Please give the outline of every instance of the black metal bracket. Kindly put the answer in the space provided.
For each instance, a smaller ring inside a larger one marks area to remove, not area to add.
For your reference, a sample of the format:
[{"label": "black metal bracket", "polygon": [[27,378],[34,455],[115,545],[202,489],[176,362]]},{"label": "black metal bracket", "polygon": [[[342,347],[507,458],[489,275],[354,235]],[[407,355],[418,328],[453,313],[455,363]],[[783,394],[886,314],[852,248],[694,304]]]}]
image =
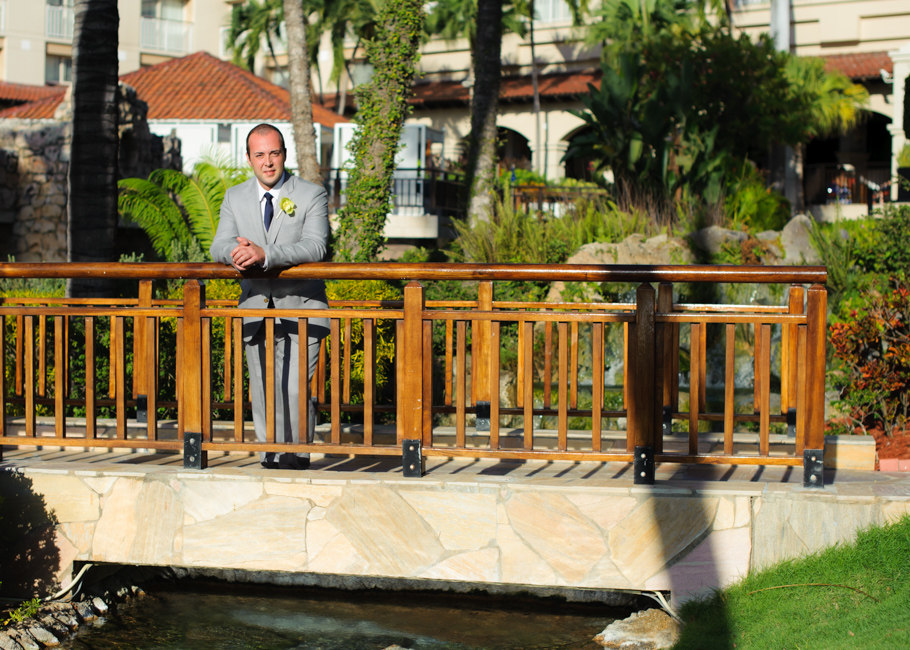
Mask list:
[{"label": "black metal bracket", "polygon": [[207,452],[203,451],[201,446],[202,444],[203,436],[201,432],[184,432],[184,469],[191,469],[202,470],[207,468]]},{"label": "black metal bracket", "polygon": [[824,484],[823,470],[824,466],[824,449],[804,449],[804,488],[824,489]]},{"label": "black metal bracket", "polygon": [[789,438],[796,438],[796,409],[792,408],[787,410],[786,416],[787,430]]},{"label": "black metal bracket", "polygon": [[136,417],[137,423],[148,423],[148,401],[146,395],[137,395]]},{"label": "black metal bracket", "polygon": [[663,435],[667,436],[672,434],[672,407],[668,405],[663,406],[662,415]]},{"label": "black metal bracket", "polygon": [[476,422],[475,427],[476,431],[490,431],[491,429],[490,419],[491,415],[491,402],[479,401],[475,405]]},{"label": "black metal bracket", "polygon": [[426,463],[422,451],[421,440],[404,440],[402,450],[402,464],[404,477],[409,478],[420,478],[426,473]]},{"label": "black metal bracket", "polygon": [[634,471],[634,484],[653,485],[655,482],[654,448],[650,446],[635,446],[634,461],[633,465]]}]

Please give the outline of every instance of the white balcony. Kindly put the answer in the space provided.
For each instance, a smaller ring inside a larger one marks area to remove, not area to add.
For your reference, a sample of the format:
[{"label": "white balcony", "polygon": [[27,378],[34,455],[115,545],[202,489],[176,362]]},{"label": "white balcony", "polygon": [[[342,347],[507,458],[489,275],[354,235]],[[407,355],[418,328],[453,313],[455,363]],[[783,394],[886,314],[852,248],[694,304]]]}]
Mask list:
[{"label": "white balcony", "polygon": [[192,24],[186,22],[162,19],[142,17],[140,25],[140,47],[144,50],[152,50],[172,54],[182,55],[192,52]]},{"label": "white balcony", "polygon": [[58,6],[46,5],[46,37],[54,39],[72,41],[74,28],[74,8],[71,6]]}]

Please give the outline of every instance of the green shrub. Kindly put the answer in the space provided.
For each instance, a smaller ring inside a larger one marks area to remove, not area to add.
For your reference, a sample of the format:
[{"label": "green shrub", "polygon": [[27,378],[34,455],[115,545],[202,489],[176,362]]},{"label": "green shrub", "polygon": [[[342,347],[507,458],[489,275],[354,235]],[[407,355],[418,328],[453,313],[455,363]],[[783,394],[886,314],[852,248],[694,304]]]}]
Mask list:
[{"label": "green shrub", "polygon": [[898,167],[903,168],[910,167],[910,143],[905,143],[902,148],[897,157],[897,161]]},{"label": "green shrub", "polygon": [[765,180],[760,171],[748,162],[744,162],[736,172],[728,174],[725,191],[724,207],[728,228],[758,232],[770,230],[781,230],[789,220],[791,212],[789,202],[778,192],[766,187]]}]

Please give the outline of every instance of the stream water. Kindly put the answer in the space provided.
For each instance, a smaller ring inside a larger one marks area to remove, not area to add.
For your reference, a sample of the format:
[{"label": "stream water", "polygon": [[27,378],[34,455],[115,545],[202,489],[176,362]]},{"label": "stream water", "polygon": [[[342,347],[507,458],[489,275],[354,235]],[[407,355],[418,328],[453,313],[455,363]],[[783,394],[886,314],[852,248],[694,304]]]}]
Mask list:
[{"label": "stream water", "polygon": [[170,584],[150,588],[146,596],[108,616],[104,623],[83,629],[61,647],[73,649],[164,649],[209,650],[232,649],[381,650],[394,645],[413,650],[521,649],[530,650],[591,650],[600,647],[590,639],[613,620],[626,617],[632,611],[600,604],[568,604],[561,600],[483,595],[455,595],[432,592],[343,591],[313,588],[270,587],[191,582]]}]

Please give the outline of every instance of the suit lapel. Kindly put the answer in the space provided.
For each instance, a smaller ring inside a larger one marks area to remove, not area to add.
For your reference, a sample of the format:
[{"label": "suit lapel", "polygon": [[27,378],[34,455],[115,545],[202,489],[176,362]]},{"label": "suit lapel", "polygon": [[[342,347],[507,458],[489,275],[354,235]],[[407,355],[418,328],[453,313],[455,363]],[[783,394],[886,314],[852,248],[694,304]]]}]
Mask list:
[{"label": "suit lapel", "polygon": [[253,239],[260,241],[267,241],[267,234],[263,222],[261,204],[258,191],[258,181],[254,176],[249,182],[249,189],[245,194],[243,210],[244,215],[250,215],[249,219],[254,220],[252,226],[254,230],[259,235]]},{"label": "suit lapel", "polygon": [[272,222],[268,231],[267,241],[271,244],[276,244],[281,228],[288,216],[280,207],[282,198],[290,195],[293,190],[294,176],[289,175],[286,179],[274,200],[275,212]]}]

